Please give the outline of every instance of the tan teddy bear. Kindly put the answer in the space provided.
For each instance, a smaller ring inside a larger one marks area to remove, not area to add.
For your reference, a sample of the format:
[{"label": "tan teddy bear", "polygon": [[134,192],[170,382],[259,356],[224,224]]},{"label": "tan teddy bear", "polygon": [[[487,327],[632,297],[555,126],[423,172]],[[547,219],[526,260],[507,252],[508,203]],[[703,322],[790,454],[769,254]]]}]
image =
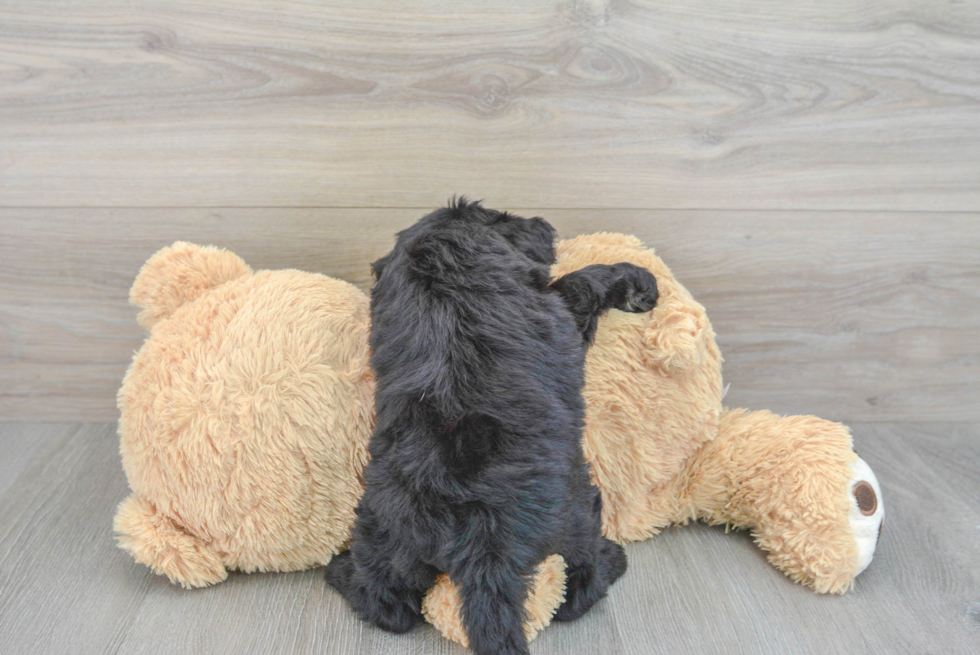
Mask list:
[{"label": "tan teddy bear", "polygon": [[[186,587],[223,581],[229,571],[288,571],[325,564],[348,540],[373,423],[373,378],[368,362],[368,299],[350,284],[316,274],[290,270],[254,272],[231,252],[179,243],[152,256],[138,276],[130,295],[150,336],[132,363],[119,393],[121,452],[133,495],[121,504],[114,524],[120,542],[136,559]],[[665,526],[698,518],[750,529],[773,563],[791,577],[822,592],[843,592],[871,559],[883,511],[876,479],[853,451],[846,427],[811,417],[779,417],[766,412],[722,411],[721,359],[705,311],[673,277],[661,260],[632,237],[599,233],[561,242],[555,276],[592,264],[628,261],[650,268],[658,278],[659,306],[647,315],[610,311],[602,320],[586,366],[586,454],[603,494],[605,534],[618,541],[642,540]],[[527,604],[529,637],[547,624],[563,599],[564,564],[554,555],[542,563]],[[465,644],[454,586],[442,575],[423,605],[426,617],[447,636]]]},{"label": "tan teddy bear", "polygon": [[722,406],[721,356],[704,309],[674,277],[660,258],[633,236],[597,233],[561,242],[553,275],[559,276],[588,265],[627,261],[649,268],[657,278],[660,297],[657,307],[649,314],[608,313],[601,321],[586,363],[586,434],[583,448],[603,497],[603,521],[606,537],[621,542],[645,539],[666,526],[696,519],[750,530],[772,564],[793,579],[824,593],[844,593],[872,559],[884,511],[879,485],[870,467],[853,452],[847,427],[811,416],[779,417],[767,411],[725,410]]}]

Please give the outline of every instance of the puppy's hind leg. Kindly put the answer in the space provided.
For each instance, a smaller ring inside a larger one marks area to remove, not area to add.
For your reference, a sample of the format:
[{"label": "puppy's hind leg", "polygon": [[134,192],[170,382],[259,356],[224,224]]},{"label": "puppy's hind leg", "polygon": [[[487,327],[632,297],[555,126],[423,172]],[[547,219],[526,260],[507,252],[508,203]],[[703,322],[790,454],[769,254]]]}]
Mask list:
[{"label": "puppy's hind leg", "polygon": [[[369,537],[354,542],[352,549],[334,557],[326,567],[326,579],[348,602],[361,618],[391,632],[404,633],[424,621],[421,606],[424,595],[434,582],[437,572],[430,566],[403,553],[392,554],[374,550],[369,544],[379,542]],[[359,516],[359,524],[354,528],[364,534],[378,531],[365,525]],[[392,561],[398,561],[397,570]]]},{"label": "puppy's hind leg", "polygon": [[566,571],[566,598],[555,614],[554,621],[572,621],[584,615],[593,605],[606,596],[609,588],[626,571],[627,561],[624,549],[619,545],[601,537],[598,547],[591,557],[569,562]]},{"label": "puppy's hind leg", "polygon": [[554,619],[558,621],[571,621],[583,615],[597,602],[605,597],[610,586],[626,572],[627,559],[624,549],[619,545],[601,536],[601,522],[602,502],[599,490],[589,484],[579,511],[570,516],[572,540],[568,544],[566,552],[562,553],[566,560],[566,599],[556,612]]},{"label": "puppy's hind leg", "polygon": [[562,296],[566,305],[575,318],[578,328],[587,343],[592,343],[599,318],[608,308],[637,313],[649,311],[655,307],[658,297],[656,278],[647,269],[625,262],[612,265],[591,265],[557,279],[549,285]]}]

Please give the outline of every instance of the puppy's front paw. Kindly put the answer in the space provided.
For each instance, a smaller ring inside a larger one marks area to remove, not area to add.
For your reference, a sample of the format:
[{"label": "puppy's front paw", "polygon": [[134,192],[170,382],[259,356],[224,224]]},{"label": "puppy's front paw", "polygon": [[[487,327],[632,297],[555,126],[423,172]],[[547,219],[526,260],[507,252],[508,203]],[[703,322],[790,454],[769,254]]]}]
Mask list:
[{"label": "puppy's front paw", "polygon": [[614,266],[620,276],[618,300],[614,307],[623,311],[635,313],[642,313],[652,310],[656,305],[659,295],[655,276],[647,269],[626,263],[621,263]]}]

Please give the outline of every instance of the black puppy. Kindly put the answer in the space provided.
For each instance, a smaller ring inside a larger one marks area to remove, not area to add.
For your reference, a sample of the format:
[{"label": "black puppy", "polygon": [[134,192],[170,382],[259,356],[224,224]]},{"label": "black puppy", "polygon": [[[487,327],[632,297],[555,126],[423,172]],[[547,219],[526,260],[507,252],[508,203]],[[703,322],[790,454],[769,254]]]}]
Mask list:
[{"label": "black puppy", "polygon": [[555,620],[573,620],[586,612],[627,569],[624,549],[601,536],[599,490],[591,484],[581,445],[584,422],[582,391],[585,354],[601,313],[611,307],[640,313],[654,308],[658,295],[654,275],[631,264],[593,265],[551,282],[548,265],[554,262],[554,229],[541,218],[523,219],[460,200],[400,232],[393,251],[373,265],[377,280],[372,293],[371,361],[377,376],[376,423],[350,550],[332,559],[326,577],[362,617],[389,631],[403,632],[422,621],[421,600],[439,572],[447,572],[460,591],[463,625],[477,654],[527,654],[524,604],[534,567],[550,554],[560,553],[567,563],[567,594]]}]

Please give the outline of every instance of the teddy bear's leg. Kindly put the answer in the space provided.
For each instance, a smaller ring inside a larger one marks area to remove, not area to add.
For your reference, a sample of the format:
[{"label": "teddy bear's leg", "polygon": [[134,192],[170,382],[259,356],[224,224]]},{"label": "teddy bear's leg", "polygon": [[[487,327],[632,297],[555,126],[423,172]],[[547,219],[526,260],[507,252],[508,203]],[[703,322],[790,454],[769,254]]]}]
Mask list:
[{"label": "teddy bear's leg", "polygon": [[717,438],[708,444],[689,462],[684,472],[686,504],[691,514],[715,524],[726,524],[750,530],[758,545],[767,553],[769,561],[791,578],[824,593],[844,593],[872,558],[883,513],[880,488],[869,466],[853,452],[850,433],[845,426],[810,416],[781,417],[766,411],[752,412],[733,410],[723,414]]},{"label": "teddy bear's leg", "polygon": [[168,517],[158,512],[152,503],[135,496],[130,496],[119,505],[114,521],[114,527],[119,545],[130,553],[136,561],[148,566],[157,574],[166,575],[172,583],[177,583],[186,588],[201,587],[220,582],[227,578],[227,570],[221,558],[207,542],[182,530]]},{"label": "teddy bear's leg", "polygon": [[[559,606],[565,601],[565,561],[559,554],[552,554],[538,566],[525,603],[525,634],[529,642],[545,627],[550,623]],[[446,637],[468,648],[469,641],[460,616],[461,606],[457,587],[450,579],[448,574],[443,573],[438,576],[434,585],[427,593],[422,604],[422,610],[427,620]]]}]

